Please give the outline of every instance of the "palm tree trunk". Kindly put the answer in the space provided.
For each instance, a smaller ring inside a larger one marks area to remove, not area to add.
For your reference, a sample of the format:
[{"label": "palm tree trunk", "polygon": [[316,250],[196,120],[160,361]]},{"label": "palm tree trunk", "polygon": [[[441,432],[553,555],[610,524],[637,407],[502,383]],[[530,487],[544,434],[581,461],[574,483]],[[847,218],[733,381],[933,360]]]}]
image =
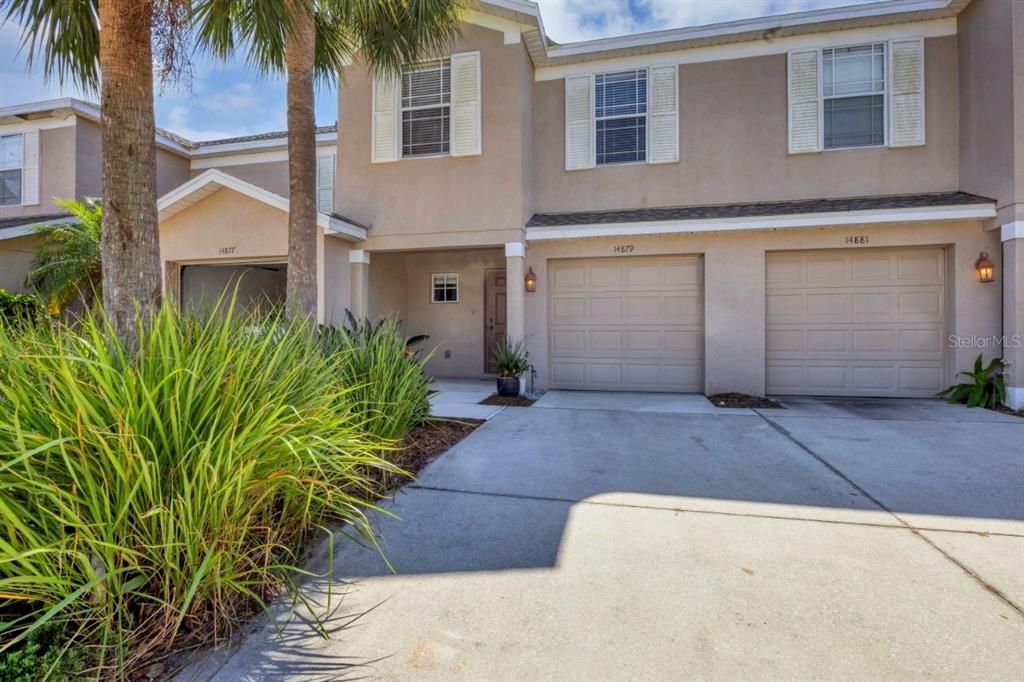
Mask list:
[{"label": "palm tree trunk", "polygon": [[292,0],[295,25],[286,42],[289,176],[290,207],[288,237],[287,297],[286,302],[288,314],[293,317],[303,317],[315,324],[317,312],[317,245],[316,160],[314,77],[315,31],[312,0]]},{"label": "palm tree trunk", "polygon": [[156,203],[156,159],[151,35],[153,0],[99,0],[102,133],[102,175],[104,200],[101,247],[103,303],[116,332],[123,341],[133,341],[136,331],[135,305],[139,305],[145,320],[161,302],[161,276]]}]

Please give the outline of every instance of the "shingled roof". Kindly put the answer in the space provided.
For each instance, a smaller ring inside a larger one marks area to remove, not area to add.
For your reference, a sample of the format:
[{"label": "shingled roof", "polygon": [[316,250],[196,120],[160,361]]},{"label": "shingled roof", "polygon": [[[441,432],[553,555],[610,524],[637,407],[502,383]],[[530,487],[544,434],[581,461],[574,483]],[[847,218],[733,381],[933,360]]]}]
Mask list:
[{"label": "shingled roof", "polygon": [[994,203],[993,199],[963,192],[936,193],[764,202],[626,209],[620,210],[568,212],[533,214],[526,227],[549,227],[673,221],[768,217],[774,216],[858,211],[924,208]]}]

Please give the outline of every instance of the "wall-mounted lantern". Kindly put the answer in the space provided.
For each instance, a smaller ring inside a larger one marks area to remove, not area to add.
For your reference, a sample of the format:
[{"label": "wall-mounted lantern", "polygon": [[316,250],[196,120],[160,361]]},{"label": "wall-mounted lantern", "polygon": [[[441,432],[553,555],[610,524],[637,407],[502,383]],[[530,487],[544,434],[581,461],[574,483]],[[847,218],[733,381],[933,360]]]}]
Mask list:
[{"label": "wall-mounted lantern", "polygon": [[994,281],[994,264],[989,260],[989,256],[987,252],[981,252],[981,253],[975,264],[976,269],[978,273],[980,282],[987,283]]},{"label": "wall-mounted lantern", "polygon": [[536,292],[537,284],[537,276],[534,272],[532,267],[530,267],[525,277],[525,290],[528,292]]}]

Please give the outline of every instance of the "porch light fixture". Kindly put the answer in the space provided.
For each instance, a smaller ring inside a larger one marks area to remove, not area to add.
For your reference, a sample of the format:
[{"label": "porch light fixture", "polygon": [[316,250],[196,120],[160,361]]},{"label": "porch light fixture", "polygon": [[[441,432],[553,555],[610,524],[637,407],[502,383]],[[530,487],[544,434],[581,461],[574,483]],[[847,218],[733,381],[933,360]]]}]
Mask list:
[{"label": "porch light fixture", "polygon": [[994,265],[989,259],[989,255],[986,251],[981,253],[975,264],[975,266],[979,276],[979,281],[985,283],[989,283],[994,281]]},{"label": "porch light fixture", "polygon": [[525,290],[528,292],[536,292],[537,284],[537,276],[533,271],[532,267],[530,267],[525,277]]}]

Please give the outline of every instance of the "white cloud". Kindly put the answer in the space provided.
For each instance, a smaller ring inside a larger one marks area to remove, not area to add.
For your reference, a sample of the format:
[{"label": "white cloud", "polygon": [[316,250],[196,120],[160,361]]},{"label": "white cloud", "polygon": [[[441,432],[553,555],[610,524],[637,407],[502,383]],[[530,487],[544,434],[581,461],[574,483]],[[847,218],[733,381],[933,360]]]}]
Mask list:
[{"label": "white cloud", "polygon": [[878,0],[537,0],[548,35],[557,42],[569,42],[629,34],[638,32],[722,22],[732,20],[869,2]]}]

